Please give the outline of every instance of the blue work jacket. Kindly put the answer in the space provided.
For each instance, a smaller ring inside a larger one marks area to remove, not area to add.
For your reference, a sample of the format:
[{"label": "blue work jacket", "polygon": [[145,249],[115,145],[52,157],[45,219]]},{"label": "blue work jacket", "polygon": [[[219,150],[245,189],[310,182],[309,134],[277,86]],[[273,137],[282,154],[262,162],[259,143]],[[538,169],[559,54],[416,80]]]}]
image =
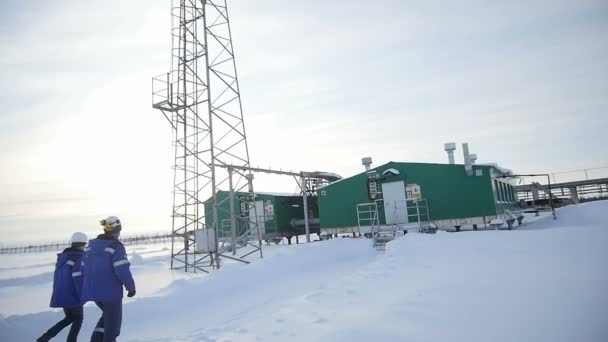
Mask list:
[{"label": "blue work jacket", "polygon": [[131,273],[129,264],[124,245],[116,239],[112,238],[108,235],[102,234],[96,239],[90,240],[83,259],[82,271],[84,279],[82,291],[82,302],[93,301],[97,301],[104,302],[121,300],[123,297],[123,286],[128,291],[135,291],[135,284]]}]

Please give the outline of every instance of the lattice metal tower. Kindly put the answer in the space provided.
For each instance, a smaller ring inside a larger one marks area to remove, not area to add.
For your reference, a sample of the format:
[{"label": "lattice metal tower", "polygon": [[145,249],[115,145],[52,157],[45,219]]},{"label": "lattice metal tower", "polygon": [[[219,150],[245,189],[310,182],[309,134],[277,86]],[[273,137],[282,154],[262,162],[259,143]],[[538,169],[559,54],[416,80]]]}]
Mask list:
[{"label": "lattice metal tower", "polygon": [[[153,79],[152,86],[153,107],[159,109],[170,123],[173,130],[175,151],[171,268],[182,268],[188,271],[205,271],[220,267],[222,257],[244,262],[245,257],[258,252],[262,257],[261,240],[255,209],[251,172],[225,166],[249,167],[249,156],[227,6],[226,0],[173,0],[171,13],[172,19],[172,52],[171,71]],[[223,201],[231,201],[230,222],[217,222],[219,206]],[[221,199],[217,196],[218,190],[226,190],[231,195]],[[243,255],[237,255],[237,247],[245,247]],[[221,226],[230,228],[230,233],[218,231]]]}]

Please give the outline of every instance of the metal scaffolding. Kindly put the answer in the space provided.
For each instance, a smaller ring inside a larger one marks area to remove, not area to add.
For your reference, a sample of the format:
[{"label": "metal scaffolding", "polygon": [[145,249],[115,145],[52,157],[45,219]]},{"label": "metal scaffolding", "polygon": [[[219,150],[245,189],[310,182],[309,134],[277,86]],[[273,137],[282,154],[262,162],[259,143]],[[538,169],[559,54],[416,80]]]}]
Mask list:
[{"label": "metal scaffolding", "polygon": [[[172,4],[172,53],[170,72],[152,79],[152,106],[160,110],[169,122],[173,130],[175,148],[171,268],[205,272],[221,267],[221,259],[226,258],[247,263],[244,258],[257,252],[262,257],[261,241],[257,221],[258,214],[248,216],[248,211],[255,210],[252,180],[254,176],[245,169],[220,167],[230,165],[249,168],[249,156],[229,18],[226,0],[174,0]],[[218,235],[218,209],[224,201],[234,201],[237,194],[241,203],[246,204],[230,225],[242,227],[238,234],[226,236]],[[250,246],[245,254],[240,256],[226,254],[235,250],[238,246]],[[217,199],[217,191],[230,187],[230,197],[221,200]]]}]

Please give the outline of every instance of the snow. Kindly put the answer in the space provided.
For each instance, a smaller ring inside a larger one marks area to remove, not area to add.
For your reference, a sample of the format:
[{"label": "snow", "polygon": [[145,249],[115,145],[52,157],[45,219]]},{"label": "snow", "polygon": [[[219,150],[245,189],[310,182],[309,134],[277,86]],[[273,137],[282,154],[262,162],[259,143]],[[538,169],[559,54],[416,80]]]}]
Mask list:
[{"label": "snow", "polygon": [[391,168],[390,168],[386,170],[381,174],[385,175],[390,174],[396,175],[399,175],[400,173],[397,169]]},{"label": "snow", "polygon": [[494,168],[500,173],[506,175],[511,175],[513,174],[512,170],[500,166],[496,163],[478,163],[475,165],[485,166],[489,166]]},{"label": "snow", "polygon": [[[208,275],[168,271],[168,251],[163,244],[129,249],[138,288],[136,299],[124,299],[122,341],[494,341],[608,341],[608,294],[608,269],[605,264],[608,259],[608,201],[599,201],[561,208],[555,221],[549,216],[510,231],[494,230],[454,233],[410,234],[388,243],[385,253],[374,251],[369,240],[345,238],[299,245],[271,245],[264,249],[265,258],[248,265],[231,265]],[[54,252],[40,254],[1,256],[0,283],[0,341],[32,341],[62,316],[58,311],[47,308]],[[99,313],[96,307],[87,304],[80,339],[87,340]],[[66,338],[64,332],[56,339]]]},{"label": "snow", "polygon": [[129,261],[131,266],[141,265],[145,262],[144,261],[143,257],[139,254],[135,252],[129,256]]}]

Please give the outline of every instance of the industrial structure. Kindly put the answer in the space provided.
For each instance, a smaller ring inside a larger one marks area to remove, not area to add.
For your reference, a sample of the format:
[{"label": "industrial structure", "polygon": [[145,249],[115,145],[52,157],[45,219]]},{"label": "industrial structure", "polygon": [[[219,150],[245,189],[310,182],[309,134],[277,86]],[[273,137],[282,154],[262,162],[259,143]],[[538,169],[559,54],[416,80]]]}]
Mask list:
[{"label": "industrial structure", "polygon": [[[210,1],[202,0],[173,0],[171,9],[172,27],[171,71],[152,79],[152,106],[161,111],[170,124],[173,131],[175,149],[171,267],[192,271],[205,271],[220,267],[221,257],[246,262],[243,256],[229,255],[239,240],[239,236],[225,237],[221,247],[218,238],[218,217],[224,201],[228,201],[237,193],[248,193],[238,199],[254,212],[253,176],[246,168],[250,165],[248,148],[227,5],[225,0]],[[258,222],[250,220],[250,216],[238,216],[230,223],[234,228],[239,220],[243,236],[256,235]],[[261,241],[258,233],[256,240],[247,242],[262,257]],[[211,211],[206,213],[203,202],[209,197],[214,198]],[[228,190],[231,195],[223,199],[217,199],[216,194],[223,189]],[[243,168],[224,168],[227,164]]]},{"label": "industrial structure", "polygon": [[553,201],[563,202],[565,200],[570,203],[579,203],[582,196],[591,196],[604,197],[608,195],[608,178],[599,178],[595,179],[591,179],[563,182],[550,184],[542,184],[538,182],[533,182],[529,184],[519,185],[515,186],[518,200],[526,206],[532,206],[543,203],[548,202],[549,193]]},{"label": "industrial structure", "polygon": [[[304,210],[304,202],[302,194],[290,194],[257,192],[255,202],[257,218],[250,217],[250,221],[258,221],[261,239],[268,243],[273,242],[277,243],[286,237],[291,244],[291,238],[306,234],[305,228],[306,224]],[[218,214],[219,226],[218,236],[221,243],[227,237],[232,235],[231,226],[231,216],[227,213],[231,204],[225,200],[221,205],[222,207]],[[319,219],[317,201],[317,197],[309,194],[307,198],[307,206],[309,230],[308,234],[319,234]],[[239,215],[254,215],[254,211],[246,212],[247,205],[239,199],[243,196],[247,196],[247,193],[239,193],[233,199],[233,205],[237,210]],[[211,212],[213,204],[212,197],[204,203],[207,213]],[[237,223],[237,235],[243,234],[247,227],[241,223]],[[216,196],[220,201],[228,197],[229,193],[221,190]],[[212,217],[207,214],[207,221],[209,225]],[[242,245],[247,242],[243,238]],[[249,237],[250,240],[256,237]]]},{"label": "industrial structure", "polygon": [[[222,258],[248,263],[245,258],[258,253],[262,257],[262,241],[276,241],[306,233],[306,241],[310,243],[310,233],[361,233],[362,228],[380,226],[403,227],[409,225],[424,230],[431,226],[453,227],[486,225],[517,209],[518,201],[516,191],[538,197],[539,189],[553,196],[552,190],[536,184],[514,190],[515,176],[509,171],[494,165],[476,165],[477,155],[469,153],[469,144],[463,144],[464,164],[456,165],[454,159],[455,143],[446,143],[444,148],[448,155],[448,164],[392,162],[373,168],[371,157],[363,158],[364,172],[345,179],[328,172],[287,172],[251,167],[228,11],[226,0],[173,0],[171,62],[170,71],[152,79],[152,106],[162,112],[172,128],[175,150],[172,225],[171,268],[205,272],[220,267]],[[294,177],[300,189],[300,194],[286,195],[253,192],[253,180],[255,171]],[[562,194],[568,189],[574,202],[578,199],[578,192],[593,187],[603,192],[605,181],[592,183],[568,184],[561,186]],[[237,248],[251,246],[241,255],[237,255]]]},{"label": "industrial structure", "polygon": [[[300,190],[300,194],[273,194],[265,193],[252,195],[235,192],[231,185],[228,193],[220,191],[212,198],[208,199],[204,204],[208,214],[214,206],[219,210],[217,218],[219,227],[218,234],[219,240],[223,246],[230,231],[231,241],[236,241],[235,247],[246,244],[247,240],[252,240],[254,232],[259,240],[276,241],[286,236],[291,244],[291,237],[295,236],[298,243],[298,235],[303,232],[306,236],[306,242],[311,242],[310,233],[318,233],[318,222],[317,189],[342,178],[338,175],[333,173],[317,171],[310,172],[306,171],[295,172],[251,167],[228,165],[223,165],[222,168],[237,169],[254,173],[263,173],[293,177]],[[247,219],[251,222],[256,221],[258,230],[245,232]],[[243,218],[240,223],[236,220],[237,215]],[[211,222],[207,214],[207,225]],[[232,248],[233,255],[237,248]],[[289,220],[289,227],[286,225]]]},{"label": "industrial structure", "polygon": [[[475,165],[468,151],[468,144],[463,144],[465,159],[465,165],[420,163],[392,162],[373,168],[368,168],[370,161],[367,157],[363,161],[366,171],[330,184],[318,190],[319,194],[319,211],[321,231],[329,233],[362,233],[361,229],[384,225],[422,228],[431,224],[441,227],[455,227],[458,231],[462,225],[488,225],[493,219],[517,208],[517,202],[513,187],[513,180],[500,177],[511,172],[494,165]],[[453,145],[445,146],[449,154],[454,150]],[[448,159],[453,163],[453,155]]]}]

